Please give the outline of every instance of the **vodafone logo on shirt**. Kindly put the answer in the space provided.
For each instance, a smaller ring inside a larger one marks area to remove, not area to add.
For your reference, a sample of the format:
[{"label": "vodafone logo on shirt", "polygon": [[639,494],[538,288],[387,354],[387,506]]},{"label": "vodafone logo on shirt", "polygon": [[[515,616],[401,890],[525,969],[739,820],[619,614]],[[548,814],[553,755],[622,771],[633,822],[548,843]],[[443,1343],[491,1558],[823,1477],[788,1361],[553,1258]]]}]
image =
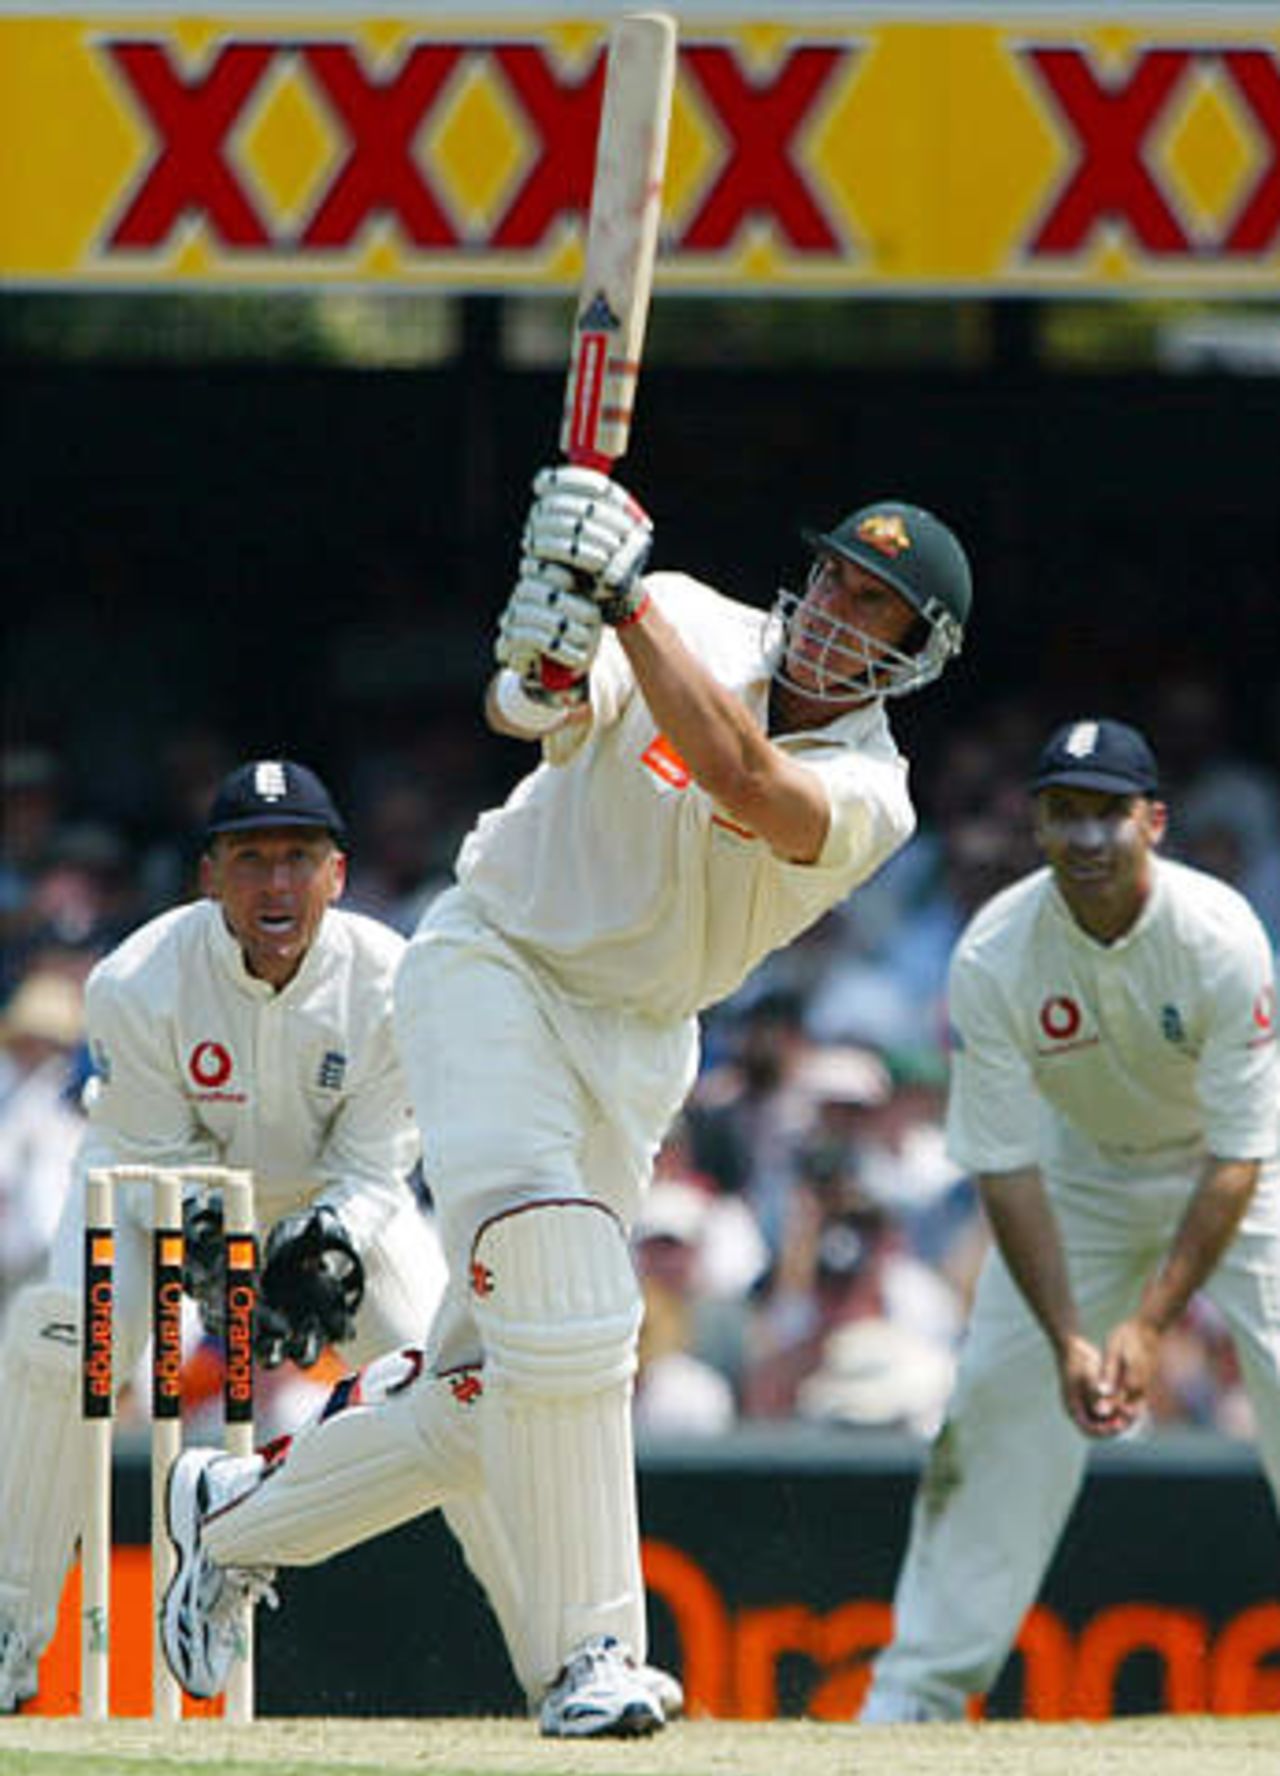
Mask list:
[{"label": "vodafone logo on shirt", "polygon": [[1081,1012],[1075,1001],[1063,994],[1047,999],[1041,1007],[1039,1018],[1040,1025],[1045,1035],[1054,1040],[1069,1040],[1078,1032],[1081,1022]]},{"label": "vodafone logo on shirt", "polygon": [[1055,1054],[1071,1049],[1093,1045],[1097,1040],[1096,1035],[1081,1036],[1083,1014],[1079,1003],[1068,994],[1053,994],[1041,1004],[1038,1016],[1039,1027],[1050,1046],[1038,1049],[1041,1054]]},{"label": "vodafone logo on shirt", "polygon": [[231,1055],[223,1043],[206,1038],[193,1047],[187,1061],[188,1076],[195,1089],[190,1095],[197,1101],[245,1102],[245,1093],[238,1091],[225,1089],[232,1077],[234,1069]]}]

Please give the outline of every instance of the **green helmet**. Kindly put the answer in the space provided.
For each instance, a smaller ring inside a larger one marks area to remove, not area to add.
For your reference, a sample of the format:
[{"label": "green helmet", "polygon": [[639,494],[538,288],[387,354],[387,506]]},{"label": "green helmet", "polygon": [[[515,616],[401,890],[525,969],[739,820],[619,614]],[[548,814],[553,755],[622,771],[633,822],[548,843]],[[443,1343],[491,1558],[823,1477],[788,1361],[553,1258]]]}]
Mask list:
[{"label": "green helmet", "polygon": [[967,556],[952,530],[926,509],[890,499],[863,506],[826,533],[803,532],[809,546],[845,556],[894,586],[930,623],[945,612],[963,629],[971,612],[972,578]]},{"label": "green helmet", "polygon": [[[839,555],[862,566],[899,592],[927,624],[929,633],[924,645],[912,655],[899,655],[877,666],[876,687],[884,695],[903,694],[937,677],[949,659],[959,652],[972,603],[972,576],[966,553],[950,528],[924,508],[894,500],[882,500],[863,506],[826,532],[802,531],[805,540],[815,551]],[[796,600],[788,618],[794,622],[804,601]],[[858,632],[849,630],[851,642]]]}]

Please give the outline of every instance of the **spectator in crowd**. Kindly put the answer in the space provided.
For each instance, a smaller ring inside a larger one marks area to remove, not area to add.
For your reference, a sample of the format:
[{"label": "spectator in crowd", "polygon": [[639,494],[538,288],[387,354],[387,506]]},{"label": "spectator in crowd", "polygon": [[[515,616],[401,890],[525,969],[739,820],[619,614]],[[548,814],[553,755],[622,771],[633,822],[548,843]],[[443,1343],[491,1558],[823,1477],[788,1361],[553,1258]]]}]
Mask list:
[{"label": "spectator in crowd", "polygon": [[206,812],[220,784],[236,763],[234,749],[219,728],[194,720],[166,736],[157,756],[158,779],[148,805],[147,837],[140,847],[138,874],[144,912],[148,915],[199,895],[200,833]]},{"label": "spectator in crowd", "polygon": [[379,771],[368,788],[357,824],[360,863],[352,872],[345,904],[384,921],[406,936],[411,935],[431,900],[448,882],[440,854],[439,816],[431,788],[421,778],[398,771]]},{"label": "spectator in crowd", "polygon": [[715,1208],[715,1198],[705,1185],[675,1177],[655,1178],[632,1233],[644,1304],[633,1412],[639,1432],[698,1435],[716,1434],[730,1427],[736,1416],[735,1390],[725,1370],[703,1356],[697,1321],[705,1297],[698,1287],[697,1266]]},{"label": "spectator in crowd", "polygon": [[0,1325],[16,1292],[45,1265],[70,1181],[73,1158],[85,1129],[76,1090],[80,1078],[76,1056],[83,1039],[83,997],[79,983],[71,973],[46,968],[25,976],[0,1014]]},{"label": "spectator in crowd", "polygon": [[64,814],[63,771],[57,756],[46,748],[13,746],[0,753],[0,956],[4,957],[5,977],[0,983],[0,991],[10,991],[17,981],[10,977],[17,958],[24,954],[40,923],[40,912],[35,903],[36,883],[50,859]]},{"label": "spectator in crowd", "polygon": [[811,1099],[797,1084],[795,1075],[812,1048],[802,1029],[804,1000],[791,991],[773,989],[720,1025],[719,1059],[700,1073],[683,1117],[692,1164],[714,1176],[723,1190],[741,1195],[772,1252],[778,1252],[783,1241],[798,1151],[811,1119]]},{"label": "spectator in crowd", "polygon": [[[893,1088],[888,1069],[872,1052],[843,1046],[814,1052],[799,1069],[798,1082],[811,1099],[808,1137],[798,1156],[799,1170],[791,1195],[787,1235],[776,1266],[757,1296],[744,1389],[744,1409],[749,1416],[778,1417],[795,1412],[802,1386],[824,1365],[833,1334],[852,1323],[874,1320],[939,1353],[935,1374],[949,1376],[951,1350],[960,1330],[960,1301],[938,1273],[911,1253],[900,1224],[868,1195],[862,1182],[859,1138],[865,1116],[889,1102]],[[928,1411],[923,1405],[911,1415],[919,1421]]]}]

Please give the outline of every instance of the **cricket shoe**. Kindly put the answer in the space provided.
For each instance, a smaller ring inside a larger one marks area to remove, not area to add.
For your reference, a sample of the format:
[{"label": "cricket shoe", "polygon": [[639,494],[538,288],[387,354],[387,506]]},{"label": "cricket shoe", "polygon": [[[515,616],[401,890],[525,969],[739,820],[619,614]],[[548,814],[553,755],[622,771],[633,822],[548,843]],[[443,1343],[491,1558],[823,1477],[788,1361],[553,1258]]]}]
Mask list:
[{"label": "cricket shoe", "polygon": [[959,1699],[950,1704],[908,1691],[893,1691],[873,1686],[857,1718],[862,1725],[930,1724],[956,1721],[964,1718],[963,1704]]},{"label": "cricket shoe", "polygon": [[538,1721],[543,1737],[636,1737],[654,1733],[665,1725],[663,1706],[639,1669],[614,1637],[597,1637],[583,1643],[570,1657],[542,1702]]},{"label": "cricket shoe", "polygon": [[209,1514],[229,1502],[235,1491],[230,1474],[219,1476],[217,1469],[232,1470],[242,1467],[215,1449],[191,1449],[181,1456],[170,1471],[166,1502],[168,1530],[177,1556],[177,1570],[164,1596],[162,1631],[166,1662],[186,1693],[206,1700],[224,1691],[233,1663],[245,1655],[244,1606],[264,1601],[277,1608],[273,1568],[220,1567],[203,1548],[203,1528]]},{"label": "cricket shoe", "polygon": [[24,1634],[16,1627],[0,1621],[0,1714],[10,1714],[16,1712],[22,1703],[35,1697],[38,1686],[37,1663]]},{"label": "cricket shoe", "polygon": [[682,1683],[674,1674],[650,1663],[639,1666],[636,1674],[662,1710],[665,1721],[669,1722],[682,1717],[685,1710],[685,1695]]}]

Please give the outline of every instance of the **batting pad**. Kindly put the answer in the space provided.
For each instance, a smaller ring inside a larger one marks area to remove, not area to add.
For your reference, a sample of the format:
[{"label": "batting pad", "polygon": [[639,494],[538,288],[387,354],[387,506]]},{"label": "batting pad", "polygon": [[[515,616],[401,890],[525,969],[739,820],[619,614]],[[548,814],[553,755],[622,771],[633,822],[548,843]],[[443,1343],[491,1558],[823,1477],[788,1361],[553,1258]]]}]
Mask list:
[{"label": "batting pad", "polygon": [[576,1199],[527,1205],[484,1225],[473,1248],[472,1309],[485,1346],[487,1395],[479,1426],[484,1479],[509,1536],[519,1577],[521,1634],[511,1648],[521,1679],[535,1696],[550,1684],[572,1651],[590,1636],[613,1634],[641,1661],[645,1658],[645,1610],[640,1564],[631,1421],[631,1390],[642,1305],[623,1228],[607,1207]]},{"label": "batting pad", "polygon": [[321,1420],[295,1433],[280,1464],[268,1469],[259,1484],[207,1520],[204,1542],[217,1563],[234,1566],[309,1566],[436,1507],[452,1495],[479,1484],[478,1447],[474,1419],[483,1391],[469,1371],[465,1387],[454,1377],[435,1377],[422,1368],[420,1351],[401,1351],[380,1359],[334,1390],[342,1399]]},{"label": "batting pad", "polygon": [[22,1291],[12,1304],[0,1356],[0,1395],[4,1427],[0,1442],[0,1614],[20,1630],[37,1656],[52,1638],[64,1580],[85,1515],[84,1477],[87,1472],[79,1404],[80,1366],[79,1306],[75,1293],[40,1284]]}]

